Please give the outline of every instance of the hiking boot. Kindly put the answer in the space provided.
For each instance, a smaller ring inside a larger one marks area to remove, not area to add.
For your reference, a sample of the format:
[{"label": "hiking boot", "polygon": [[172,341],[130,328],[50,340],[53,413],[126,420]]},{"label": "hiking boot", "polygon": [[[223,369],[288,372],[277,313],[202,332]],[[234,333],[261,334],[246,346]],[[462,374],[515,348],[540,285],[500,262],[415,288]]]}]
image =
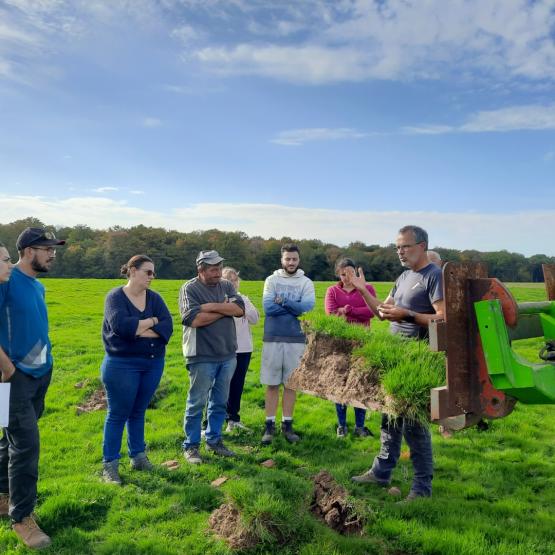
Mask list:
[{"label": "hiking boot", "polygon": [[371,483],[385,488],[389,484],[388,480],[387,482],[381,481],[373,474],[372,470],[368,470],[368,471],[362,474],[363,475],[353,476],[351,479],[353,482],[361,484]]},{"label": "hiking boot", "polygon": [[226,428],[226,432],[232,432],[233,430],[237,430],[246,432],[250,432],[251,430],[240,421],[237,421],[229,420]]},{"label": "hiking boot", "polygon": [[199,451],[198,447],[189,447],[184,450],[184,458],[191,464],[201,464],[203,461],[199,452]]},{"label": "hiking boot", "polygon": [[268,445],[272,443],[275,433],[275,422],[273,421],[267,420],[265,424],[265,430],[261,440],[262,445]]},{"label": "hiking boot", "polygon": [[9,496],[7,493],[4,493],[0,494],[0,517],[9,515]]},{"label": "hiking boot", "polygon": [[130,463],[132,469],[142,471],[151,471],[154,469],[154,465],[150,461],[145,453],[141,452],[135,457],[131,458]]},{"label": "hiking boot", "polygon": [[354,435],[358,437],[367,437],[372,436],[373,438],[373,433],[365,426],[361,427],[355,427],[354,431]]},{"label": "hiking boot", "polygon": [[338,438],[345,438],[347,434],[348,428],[347,430],[347,426],[338,426],[336,432],[337,439]]},{"label": "hiking boot", "polygon": [[294,432],[292,427],[293,421],[289,420],[290,421],[283,421],[281,425],[281,429],[282,433],[287,441],[291,443],[295,443],[299,441],[300,437]]},{"label": "hiking boot", "polygon": [[225,457],[235,457],[236,454],[225,446],[221,439],[214,443],[206,443],[206,450],[212,452],[217,455]]},{"label": "hiking boot", "polygon": [[103,463],[102,480],[107,483],[117,485],[121,485],[122,481],[119,472],[119,460],[117,459],[112,461]]},{"label": "hiking boot", "polygon": [[16,534],[23,542],[26,546],[32,549],[41,549],[50,546],[51,542],[51,538],[41,530],[32,516],[27,516],[20,522],[12,524],[12,528]]},{"label": "hiking boot", "polygon": [[396,503],[399,505],[401,505],[409,503],[417,499],[426,498],[432,497],[430,496],[432,495],[421,494],[423,493],[418,493],[412,490],[411,490],[407,496],[402,500]]}]

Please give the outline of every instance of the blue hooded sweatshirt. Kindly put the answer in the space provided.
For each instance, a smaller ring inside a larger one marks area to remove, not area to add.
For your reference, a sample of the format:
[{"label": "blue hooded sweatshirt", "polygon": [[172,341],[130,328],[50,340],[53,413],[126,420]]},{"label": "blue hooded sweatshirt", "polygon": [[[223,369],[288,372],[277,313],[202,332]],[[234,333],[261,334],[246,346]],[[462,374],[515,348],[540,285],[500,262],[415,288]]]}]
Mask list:
[{"label": "blue hooded sweatshirt", "polygon": [[305,343],[305,337],[302,331],[298,316],[313,309],[315,304],[315,292],[313,282],[299,269],[293,274],[288,274],[284,269],[279,269],[265,280],[263,296],[263,305],[265,316],[263,341],[271,342]]}]

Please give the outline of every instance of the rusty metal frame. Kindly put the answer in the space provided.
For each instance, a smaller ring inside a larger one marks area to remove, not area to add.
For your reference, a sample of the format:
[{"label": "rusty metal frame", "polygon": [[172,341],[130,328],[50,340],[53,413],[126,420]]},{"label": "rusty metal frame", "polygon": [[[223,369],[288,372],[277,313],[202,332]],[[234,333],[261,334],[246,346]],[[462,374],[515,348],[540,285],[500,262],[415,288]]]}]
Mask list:
[{"label": "rusty metal frame", "polygon": [[[474,303],[478,301],[496,299],[500,301],[506,324],[513,329],[516,325],[518,318],[518,305],[510,292],[498,279],[488,277],[485,264],[473,262],[465,263],[456,263],[448,262],[443,268],[443,286],[445,306],[445,319],[432,321],[429,327],[431,350],[446,351],[446,386],[431,390],[431,417],[433,421],[443,423],[454,429],[460,429],[472,425],[484,417],[492,419],[506,416],[512,412],[516,401],[494,387],[490,379],[485,360],[474,310]],[[555,300],[555,265],[542,265],[548,300]]]}]

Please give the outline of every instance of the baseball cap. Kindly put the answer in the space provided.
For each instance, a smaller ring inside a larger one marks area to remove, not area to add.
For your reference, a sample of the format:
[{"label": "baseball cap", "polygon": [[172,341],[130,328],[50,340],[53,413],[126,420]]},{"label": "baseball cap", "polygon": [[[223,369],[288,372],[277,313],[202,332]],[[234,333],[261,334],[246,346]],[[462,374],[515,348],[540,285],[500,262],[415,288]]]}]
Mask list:
[{"label": "baseball cap", "polygon": [[196,259],[196,264],[204,263],[210,265],[214,265],[218,264],[224,260],[219,254],[216,250],[206,250],[204,251],[200,251]]},{"label": "baseball cap", "polygon": [[58,240],[53,233],[41,228],[28,227],[18,237],[16,244],[17,250],[20,251],[28,247],[37,246],[57,246],[64,245],[66,241],[64,240]]}]

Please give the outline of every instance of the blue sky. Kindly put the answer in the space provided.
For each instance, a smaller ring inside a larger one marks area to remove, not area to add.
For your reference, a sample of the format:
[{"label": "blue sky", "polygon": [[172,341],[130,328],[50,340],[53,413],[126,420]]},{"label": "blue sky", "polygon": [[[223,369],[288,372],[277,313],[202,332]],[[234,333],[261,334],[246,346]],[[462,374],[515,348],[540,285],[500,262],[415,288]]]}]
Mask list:
[{"label": "blue sky", "polygon": [[514,0],[298,0],[293,2],[253,0],[0,0],[0,222],[32,215],[56,225],[88,224],[94,227],[142,224],[184,230],[215,228],[244,231],[250,235],[316,238],[342,245],[355,241],[384,244],[394,241],[397,228],[410,222],[428,228],[432,246],[555,254],[555,1]]}]

